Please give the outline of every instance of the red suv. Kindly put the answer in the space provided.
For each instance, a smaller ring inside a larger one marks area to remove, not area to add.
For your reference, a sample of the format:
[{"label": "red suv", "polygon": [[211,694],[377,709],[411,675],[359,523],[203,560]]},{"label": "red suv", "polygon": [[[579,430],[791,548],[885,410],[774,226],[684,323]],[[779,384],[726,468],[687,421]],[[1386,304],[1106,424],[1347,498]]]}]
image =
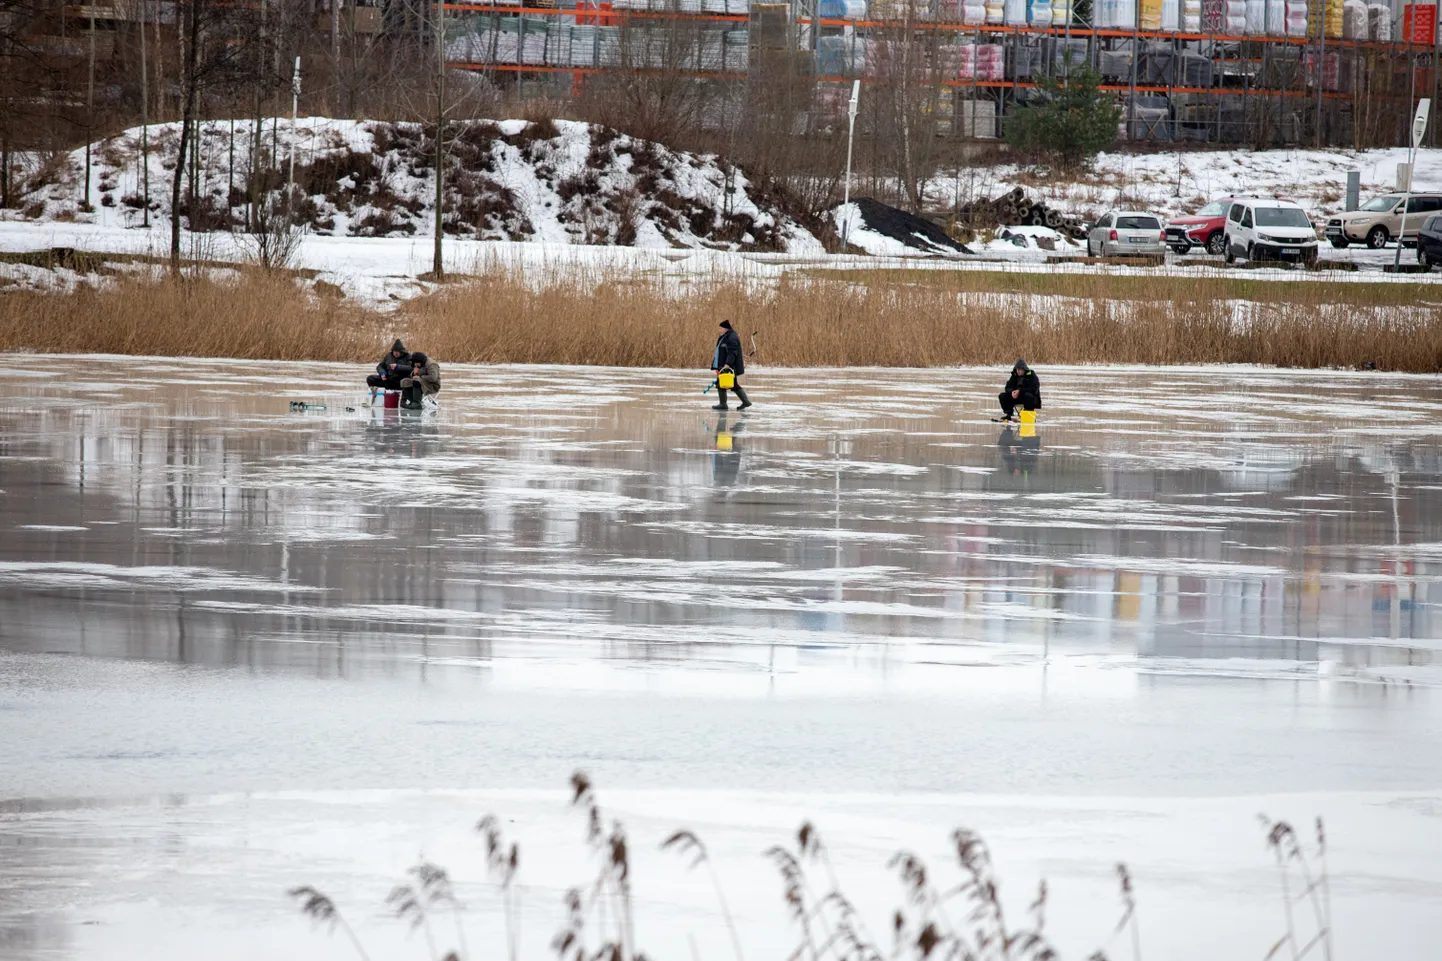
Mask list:
[{"label": "red suv", "polygon": [[1165,241],[1176,254],[1186,254],[1195,246],[1205,247],[1208,253],[1215,255],[1223,255],[1225,247],[1225,220],[1234,198],[1225,197],[1207,204],[1194,215],[1174,218],[1168,222],[1165,231]]}]

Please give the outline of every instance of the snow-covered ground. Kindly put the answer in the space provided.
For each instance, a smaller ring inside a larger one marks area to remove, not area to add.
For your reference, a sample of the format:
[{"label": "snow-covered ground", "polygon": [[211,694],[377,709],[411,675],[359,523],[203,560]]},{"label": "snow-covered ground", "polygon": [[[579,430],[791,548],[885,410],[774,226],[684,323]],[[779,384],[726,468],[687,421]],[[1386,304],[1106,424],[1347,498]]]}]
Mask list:
[{"label": "snow-covered ground", "polygon": [[[769,284],[788,272],[818,270],[970,270],[1179,277],[1236,276],[1216,258],[1168,255],[1164,266],[1093,263],[1059,243],[1056,253],[1037,246],[1034,237],[1046,228],[1011,228],[1028,236],[1026,248],[998,238],[973,255],[793,255],[691,249],[687,250],[447,239],[444,260],[448,273],[474,274],[493,269],[518,269],[538,283],[556,279],[583,284],[620,275],[685,283],[735,280]],[[436,288],[420,276],[432,269],[432,246],[427,238],[359,238],[310,236],[302,241],[295,265],[314,273],[316,279],[334,285],[362,306],[386,309]],[[150,231],[69,223],[26,224],[0,221],[0,251],[34,251],[57,247],[164,258],[169,235],[159,227]],[[1354,263],[1356,270],[1308,272],[1280,267],[1247,269],[1249,279],[1335,284],[1357,282],[1442,283],[1442,273],[1393,275],[1381,272],[1395,251],[1323,248],[1323,260]],[[77,283],[102,284],[110,281],[104,275],[42,270],[24,265],[0,262],[0,293],[7,289],[67,290]],[[230,234],[183,235],[185,255],[245,263],[251,256],[243,244]],[[1052,261],[1058,255],[1073,255],[1060,264]]]},{"label": "snow-covered ground", "polygon": [[[692,828],[708,847],[749,960],[787,958],[798,941],[768,849],[813,820],[872,939],[888,954],[891,911],[906,904],[891,854],[915,850],[944,885],[958,879],[951,829],[976,828],[990,842],[1010,918],[1021,920],[1041,878],[1049,881],[1048,930],[1065,957],[1132,957],[1113,865],[1123,860],[1134,877],[1142,956],[1184,961],[1263,957],[1287,929],[1279,874],[1257,814],[1291,819],[1311,849],[1313,817],[1325,818],[1336,960],[1433,961],[1442,926],[1442,489],[1442,390],[1437,377],[1228,368],[1042,368],[1045,408],[1030,434],[988,422],[1003,371],[748,370],[752,411],[714,413],[704,371],[444,365],[439,412],[361,409],[360,367],[307,363],[300,378],[255,362],[32,356],[0,386],[0,951],[8,961],[160,961],[354,957],[344,935],[313,931],[283,892],[310,883],[332,895],[375,959],[434,956],[383,901],[421,858],[454,871],[472,957],[503,957],[500,914],[474,823],[491,812],[520,848],[520,959],[551,959],[566,889],[594,877],[581,819],[561,793],[574,768],[593,775],[603,809],[628,827],[638,946],[655,958],[731,959],[731,941],[707,873],[659,845],[676,828]],[[448,911],[433,924],[442,952],[456,937]],[[1293,914],[1303,938],[1315,927],[1306,903]],[[322,411],[289,413],[291,399],[324,404]]]},{"label": "snow-covered ground", "polygon": [[[769,280],[795,269],[916,267],[1185,276],[1223,270],[1220,260],[1196,251],[1157,267],[1086,264],[1085,247],[1044,228],[1012,227],[971,245],[976,254],[926,254],[859,225],[838,208],[836,222],[869,257],[825,255],[818,240],[780,210],[751,195],[745,177],[710,158],[665,150],[581,124],[558,123],[554,137],[531,140],[520,120],[494,125],[499,138],[454,159],[474,194],[452,200],[472,212],[471,227],[446,241],[447,269],[472,273],[497,265],[590,275]],[[285,168],[294,143],[299,183],[332,184],[308,196],[316,226],[301,244],[298,264],[364,305],[384,307],[433,289],[418,277],[431,269],[431,193],[417,131],[388,124],[378,143],[375,124],[305,117],[292,137],[288,121],[265,127]],[[1285,194],[1302,202],[1318,220],[1340,207],[1347,169],[1361,170],[1364,196],[1391,189],[1403,150],[1240,150],[1102,155],[1095,174],[1074,182],[1025,175],[1014,166],[976,167],[933,181],[930,197],[935,205],[1001,194],[1017,185],[1063,211],[1090,217],[1121,201],[1168,215],[1193,211],[1212,198],[1235,193]],[[169,250],[166,144],[174,152],[174,125],[151,127],[152,226],[146,229],[134,200],[140,189],[136,130],[96,145],[91,183],[94,212],[81,212],[83,152],[75,151],[51,173],[54,180],[0,220],[0,252],[34,251],[52,247],[161,256]],[[1356,269],[1308,274],[1282,268],[1248,271],[1248,277],[1337,283],[1355,279],[1442,282],[1442,273],[1391,278],[1380,272],[1394,261],[1395,250],[1337,249],[1322,245],[1322,262]],[[218,204],[231,180],[229,123],[207,124],[200,191]],[[70,289],[77,283],[102,283],[104,278],[0,262],[0,289]],[[183,234],[184,255],[235,262],[252,256],[242,235],[218,231]],[[1418,151],[1416,189],[1442,190],[1442,149]],[[242,177],[251,129],[245,121],[235,124]],[[483,210],[476,196],[501,199]],[[627,217],[635,237],[621,237]]]},{"label": "snow-covered ground", "polygon": [[[1240,149],[1145,153],[1103,153],[1098,159],[1094,173],[1075,180],[1032,174],[1012,164],[966,168],[932,182],[929,195],[938,206],[985,197],[996,197],[1018,186],[1062,211],[1092,217],[1118,205],[1149,210],[1165,217],[1192,213],[1206,203],[1225,196],[1283,196],[1303,204],[1315,222],[1342,210],[1348,170],[1360,172],[1362,199],[1395,190],[1398,164],[1408,160],[1408,150],[1400,148],[1362,150],[1275,149],[1259,151]],[[1413,184],[1416,191],[1442,192],[1442,148],[1418,149]]]},{"label": "snow-covered ground", "polygon": [[[447,145],[447,232],[460,238],[632,246],[650,249],[701,247],[771,250],[805,254],[822,252],[821,243],[780,206],[753,197],[746,175],[711,156],[677,151],[601,127],[569,121],[542,124],[505,120],[468,122]],[[314,234],[338,237],[430,237],[434,228],[434,147],[419,125],[305,117],[293,126],[289,120],[262,124],[257,169],[268,170],[279,192],[290,176],[302,196],[295,208]],[[146,223],[144,176],[149,170],[149,221],[168,221],[180,126],[171,122],[148,127],[148,153],[137,127],[93,144],[87,192],[84,147],[52,158],[21,158],[31,169],[21,175],[21,197],[5,217],[32,223],[71,222],[133,229]],[[219,226],[245,223],[244,184],[252,165],[254,121],[202,123],[194,207]],[[94,210],[82,208],[87,195]]]}]

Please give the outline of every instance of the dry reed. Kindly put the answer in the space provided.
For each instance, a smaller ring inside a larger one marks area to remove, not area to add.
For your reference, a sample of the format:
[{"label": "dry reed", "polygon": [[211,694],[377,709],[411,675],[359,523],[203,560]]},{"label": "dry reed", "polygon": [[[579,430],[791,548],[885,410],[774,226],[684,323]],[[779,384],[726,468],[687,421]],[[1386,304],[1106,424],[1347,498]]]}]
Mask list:
[{"label": "dry reed", "polygon": [[1000,274],[968,271],[938,274],[881,272],[841,277],[784,275],[776,281],[724,279],[668,289],[661,281],[607,280],[586,284],[493,273],[412,303],[403,313],[407,332],[436,356],[469,361],[676,367],[704,367],[709,360],[717,321],[729,317],[744,337],[757,330],[761,362],[785,366],[931,366],[1008,363],[1021,354],[1036,363],[1250,363],[1297,367],[1349,367],[1370,362],[1385,370],[1442,371],[1442,310],[1421,301],[1420,285],[1238,282],[1212,279]]},{"label": "dry reed", "polygon": [[286,276],[247,271],[214,279],[123,280],[100,289],[84,287],[65,295],[24,292],[0,294],[0,349],[69,353],[108,353],[134,355],[354,361],[379,357],[381,333],[374,313],[349,309],[343,303],[306,292]]},{"label": "dry reed", "polygon": [[604,276],[593,270],[555,269],[544,274],[493,267],[409,303],[390,316],[317,295],[284,277],[243,272],[221,280],[121,281],[107,288],[60,295],[13,293],[0,296],[0,349],[370,362],[394,333],[442,361],[704,368],[710,359],[717,321],[729,317],[744,336],[758,330],[759,362],[782,366],[931,366],[1008,363],[1020,354],[1034,363],[1249,363],[1295,367],[1349,367],[1371,363],[1382,369],[1424,372],[1442,371],[1442,311],[1428,285],[1401,283],[1278,282],[1228,276],[1187,278],[961,271],[790,272],[779,278]]},{"label": "dry reed", "polygon": [[[960,827],[950,835],[960,876],[948,884],[917,854],[901,849],[886,864],[900,879],[904,903],[891,910],[890,950],[871,935],[854,903],[844,893],[828,849],[816,827],[808,820],[796,831],[794,848],[783,843],[767,849],[764,856],[779,870],[783,908],[799,929],[799,942],[782,956],[790,961],[1060,961],[1047,932],[1048,885],[1042,879],[1022,921],[1008,917],[1001,896],[1001,881],[988,846],[978,832]],[[586,839],[598,861],[592,879],[565,892],[565,920],[550,944],[559,961],[644,961],[648,956],[637,947],[632,906],[630,846],[622,823],[605,817],[588,774],[577,770],[570,780],[573,807],[583,814]],[[1269,960],[1289,944],[1293,958],[1304,958],[1318,947],[1325,958],[1332,958],[1330,883],[1326,859],[1326,837],[1321,818],[1316,819],[1316,853],[1307,850],[1289,823],[1260,818],[1280,871],[1287,931],[1266,956]],[[386,900],[395,916],[425,933],[431,959],[463,961],[470,957],[461,906],[446,870],[425,861],[407,872],[413,880],[397,885]],[[507,895],[517,883],[518,846],[503,843],[497,817],[487,815],[476,826],[486,841],[488,869]],[[704,843],[690,830],[680,829],[660,845],[710,869],[718,904],[732,937],[737,961],[743,959],[741,940]],[[304,914],[333,931],[341,927],[363,961],[369,961],[363,946],[332,900],[311,886],[290,889]],[[1123,910],[1111,938],[1130,928],[1131,961],[1142,961],[1136,894],[1130,870],[1122,863],[1116,864]],[[457,948],[440,956],[431,918],[438,909],[454,914]],[[516,958],[517,912],[509,897],[502,899],[510,958]],[[1303,943],[1294,915],[1296,906],[1311,903],[1315,920],[1314,934]],[[1291,871],[1297,869],[1303,886],[1300,894],[1291,894]],[[1105,950],[1096,950],[1086,961],[1107,961]]]}]

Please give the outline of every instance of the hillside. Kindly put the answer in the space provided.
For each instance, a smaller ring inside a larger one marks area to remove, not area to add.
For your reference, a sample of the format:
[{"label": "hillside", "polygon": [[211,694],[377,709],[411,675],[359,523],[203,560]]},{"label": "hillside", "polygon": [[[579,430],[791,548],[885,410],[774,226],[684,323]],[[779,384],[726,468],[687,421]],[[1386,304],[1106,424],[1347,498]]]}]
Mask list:
[{"label": "hillside", "polygon": [[[699,248],[815,254],[825,252],[821,242],[802,222],[806,216],[782,195],[765,195],[739,170],[713,156],[677,151],[606,128],[577,122],[508,120],[467,122],[447,148],[446,234],[459,238],[662,248]],[[343,237],[427,237],[434,228],[434,140],[421,125],[303,118],[293,131],[288,121],[263,124],[259,157],[265,182],[277,197],[282,197],[294,146],[296,208],[313,235]],[[1,212],[8,218],[40,222],[82,222],[104,227],[136,227],[144,222],[140,129],[134,128],[94,144],[90,182],[93,211],[83,210],[84,149],[33,162],[19,210]],[[247,201],[243,188],[252,153],[253,123],[223,121],[203,124],[195,204],[183,206],[187,226],[204,231],[244,224]],[[179,130],[177,123],[149,127],[150,220],[167,219]]]}]

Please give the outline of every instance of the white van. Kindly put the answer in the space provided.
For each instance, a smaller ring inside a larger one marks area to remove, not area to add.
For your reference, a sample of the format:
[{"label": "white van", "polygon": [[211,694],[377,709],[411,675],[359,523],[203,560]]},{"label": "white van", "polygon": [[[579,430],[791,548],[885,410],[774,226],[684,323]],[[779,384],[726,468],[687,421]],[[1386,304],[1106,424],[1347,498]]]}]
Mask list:
[{"label": "white van", "polygon": [[1234,263],[1239,256],[1251,262],[1273,259],[1311,264],[1317,260],[1319,246],[1316,232],[1304,209],[1297,203],[1278,199],[1238,198],[1233,201],[1226,220],[1224,258],[1227,263]]}]

